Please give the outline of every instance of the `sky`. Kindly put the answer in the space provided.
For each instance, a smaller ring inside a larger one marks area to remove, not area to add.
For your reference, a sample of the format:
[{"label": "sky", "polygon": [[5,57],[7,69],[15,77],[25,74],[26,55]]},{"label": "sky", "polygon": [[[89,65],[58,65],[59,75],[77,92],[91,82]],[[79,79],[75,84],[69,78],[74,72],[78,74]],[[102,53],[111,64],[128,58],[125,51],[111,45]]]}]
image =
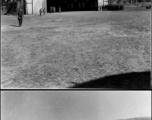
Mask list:
[{"label": "sky", "polygon": [[151,92],[149,91],[94,91],[2,91],[1,95],[2,99],[1,97],[2,120],[112,120],[129,118],[136,117],[144,117],[151,116]]}]

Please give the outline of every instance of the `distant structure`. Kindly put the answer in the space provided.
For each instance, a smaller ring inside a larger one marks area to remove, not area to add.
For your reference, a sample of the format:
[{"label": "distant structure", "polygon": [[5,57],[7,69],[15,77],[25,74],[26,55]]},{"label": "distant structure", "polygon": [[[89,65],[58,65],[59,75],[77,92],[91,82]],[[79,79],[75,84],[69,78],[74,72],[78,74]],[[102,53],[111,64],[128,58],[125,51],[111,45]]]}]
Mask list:
[{"label": "distant structure", "polygon": [[118,5],[122,4],[120,5],[124,4],[122,5],[129,4],[142,3],[146,2],[144,3],[149,2],[151,2],[151,0],[103,0],[102,4],[103,2],[102,6],[103,4],[103,6],[109,4],[120,4]]},{"label": "distant structure", "polygon": [[99,6],[100,10],[101,10],[101,6],[104,11],[105,9],[112,10],[122,10],[125,8],[123,7],[128,8],[130,9],[132,6],[132,8],[141,7],[141,5],[143,10],[143,8],[150,9],[151,7],[151,0],[103,0],[101,5],[100,3]]}]

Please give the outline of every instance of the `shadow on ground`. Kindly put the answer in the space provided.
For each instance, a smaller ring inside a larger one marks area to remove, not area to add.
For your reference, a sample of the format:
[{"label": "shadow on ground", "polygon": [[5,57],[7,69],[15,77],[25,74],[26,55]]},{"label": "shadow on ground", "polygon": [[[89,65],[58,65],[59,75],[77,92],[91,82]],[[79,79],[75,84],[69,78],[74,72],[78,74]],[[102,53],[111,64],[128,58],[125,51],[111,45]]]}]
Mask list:
[{"label": "shadow on ground", "polygon": [[151,89],[150,80],[151,76],[150,78],[150,71],[146,71],[144,72],[134,72],[122,74],[107,76],[102,78],[94,79],[96,80],[91,80],[91,81],[79,84],[77,84],[74,86],[70,88],[101,88],[110,89],[108,88],[113,89]]},{"label": "shadow on ground", "polygon": [[9,26],[15,27],[19,27],[21,26],[14,25],[10,25]]}]

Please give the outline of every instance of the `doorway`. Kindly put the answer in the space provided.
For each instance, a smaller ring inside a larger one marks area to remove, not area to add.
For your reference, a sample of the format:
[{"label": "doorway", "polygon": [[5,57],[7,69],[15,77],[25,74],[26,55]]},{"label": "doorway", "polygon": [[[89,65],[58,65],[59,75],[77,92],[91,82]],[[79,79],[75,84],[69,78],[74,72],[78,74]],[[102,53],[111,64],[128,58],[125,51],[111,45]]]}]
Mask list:
[{"label": "doorway", "polygon": [[56,1],[47,0],[47,11],[48,13],[51,12],[51,8],[50,10],[51,7],[55,7],[55,11],[58,12],[59,12],[59,8],[60,8],[62,4],[61,0],[54,0]]}]

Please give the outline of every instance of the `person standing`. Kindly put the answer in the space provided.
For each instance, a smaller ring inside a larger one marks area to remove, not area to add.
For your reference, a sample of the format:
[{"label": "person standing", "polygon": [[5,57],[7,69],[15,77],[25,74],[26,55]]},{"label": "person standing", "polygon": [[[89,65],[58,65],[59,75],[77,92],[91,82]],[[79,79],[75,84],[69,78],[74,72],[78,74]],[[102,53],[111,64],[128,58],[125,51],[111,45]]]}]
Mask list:
[{"label": "person standing", "polygon": [[56,9],[53,5],[53,13],[57,12],[56,11]]},{"label": "person standing", "polygon": [[42,9],[41,7],[39,11],[41,17],[42,11],[43,13]]},{"label": "person standing", "polygon": [[50,8],[50,9],[51,14],[53,10],[52,9],[52,5]]},{"label": "person standing", "polygon": [[22,9],[19,9],[18,16],[19,27],[23,26],[22,25],[23,19],[23,13]]},{"label": "person standing", "polygon": [[45,7],[43,10],[43,14],[45,15]]},{"label": "person standing", "polygon": [[59,14],[61,11],[61,7],[59,5]]}]

